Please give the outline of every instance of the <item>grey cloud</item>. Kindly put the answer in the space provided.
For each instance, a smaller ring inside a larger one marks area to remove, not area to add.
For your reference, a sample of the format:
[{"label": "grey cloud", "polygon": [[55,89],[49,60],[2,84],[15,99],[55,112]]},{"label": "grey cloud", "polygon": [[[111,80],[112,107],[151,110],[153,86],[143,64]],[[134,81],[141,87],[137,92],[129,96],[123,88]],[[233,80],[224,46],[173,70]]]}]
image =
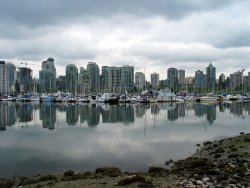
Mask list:
[{"label": "grey cloud", "polygon": [[108,17],[119,13],[123,13],[141,16],[156,15],[160,15],[172,19],[179,19],[194,11],[203,11],[212,10],[229,5],[236,0],[220,0],[222,1],[212,0],[202,2],[198,0],[184,1],[160,0],[156,1],[148,0],[129,1],[125,0],[109,0],[105,1],[93,0],[76,0],[72,1],[68,0],[62,0],[58,1],[54,0],[43,0],[34,2],[33,0],[14,1],[2,0],[0,3],[1,10],[0,12],[1,22],[12,21],[15,23],[28,26],[32,28],[42,25],[48,25],[59,24],[63,22],[75,22],[79,17],[84,24],[85,18],[90,17]]}]

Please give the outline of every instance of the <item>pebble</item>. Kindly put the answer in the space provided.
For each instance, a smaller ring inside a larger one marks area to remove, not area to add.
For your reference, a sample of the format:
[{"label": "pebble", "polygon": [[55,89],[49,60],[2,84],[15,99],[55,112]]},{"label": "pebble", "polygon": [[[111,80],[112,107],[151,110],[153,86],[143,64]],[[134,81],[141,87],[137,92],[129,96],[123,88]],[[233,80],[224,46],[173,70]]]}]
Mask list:
[{"label": "pebble", "polygon": [[202,185],[203,183],[203,181],[199,180],[197,180],[196,183],[198,185]]},{"label": "pebble", "polygon": [[205,177],[201,180],[204,182],[208,182],[210,179],[207,177]]}]

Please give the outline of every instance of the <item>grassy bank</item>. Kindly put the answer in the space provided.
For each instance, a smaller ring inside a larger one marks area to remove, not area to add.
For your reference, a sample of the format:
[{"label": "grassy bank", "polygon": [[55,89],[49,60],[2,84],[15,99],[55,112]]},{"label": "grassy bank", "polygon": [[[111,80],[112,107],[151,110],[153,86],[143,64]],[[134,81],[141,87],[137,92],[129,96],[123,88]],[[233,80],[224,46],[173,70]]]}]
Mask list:
[{"label": "grassy bank", "polygon": [[30,188],[49,187],[62,188],[66,187],[85,188],[99,188],[126,187],[130,188],[143,187],[171,188],[176,187],[250,187],[250,134],[241,133],[241,135],[235,137],[223,139],[211,142],[209,141],[201,144],[197,144],[197,152],[190,157],[175,162],[171,161],[166,161],[166,167],[171,164],[171,167],[166,168],[156,167],[150,167],[147,173],[133,173],[123,172],[119,169],[114,167],[97,168],[95,172],[76,173],[70,170],[65,172],[64,174],[40,176],[42,175],[32,176],[14,177],[10,179],[0,179],[0,188],[19,187],[26,187]]}]

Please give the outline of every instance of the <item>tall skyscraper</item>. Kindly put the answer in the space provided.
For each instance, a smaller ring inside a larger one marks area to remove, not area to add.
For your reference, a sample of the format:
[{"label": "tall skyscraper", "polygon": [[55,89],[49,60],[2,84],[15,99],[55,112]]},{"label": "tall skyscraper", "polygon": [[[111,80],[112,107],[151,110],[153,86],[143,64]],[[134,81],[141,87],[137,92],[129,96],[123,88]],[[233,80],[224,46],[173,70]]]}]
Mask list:
[{"label": "tall skyscraper", "polygon": [[100,75],[99,66],[94,62],[88,62],[87,69],[89,71],[90,81],[90,89],[91,93],[98,93],[100,89],[100,77],[99,73]]},{"label": "tall skyscraper", "polygon": [[24,93],[31,92],[33,89],[33,83],[32,76],[33,72],[30,68],[24,67],[19,67],[16,75],[16,81],[20,88],[20,92]]},{"label": "tall skyscraper", "polygon": [[133,88],[134,86],[134,66],[123,65],[125,66],[121,67],[121,86],[124,87],[129,88]]},{"label": "tall skyscraper", "polygon": [[54,63],[54,59],[52,58],[48,58],[47,61],[43,61],[42,64],[42,70],[39,71],[39,74],[40,88],[42,92],[50,92],[50,93],[56,90],[56,69]]},{"label": "tall skyscraper", "polygon": [[175,68],[169,68],[167,72],[167,79],[168,85],[171,90],[175,90],[175,89],[178,85],[178,70]]},{"label": "tall skyscraper", "polygon": [[14,85],[13,85],[15,81],[16,77],[16,67],[11,63],[5,63],[5,61],[0,61],[0,93],[5,94],[13,93],[14,91]]},{"label": "tall skyscraper", "polygon": [[242,77],[243,75],[241,71],[236,71],[238,72],[234,72],[233,74],[230,74],[230,89],[235,89],[238,85],[239,87],[242,82]]},{"label": "tall skyscraper", "polygon": [[195,71],[194,85],[199,88],[204,88],[206,85],[206,75],[202,72],[204,71],[197,70],[199,71]]},{"label": "tall skyscraper", "polygon": [[63,75],[59,76],[56,80],[56,87],[57,91],[61,91],[66,92],[67,91],[66,76],[61,76]]},{"label": "tall skyscraper", "polygon": [[77,94],[78,78],[78,69],[74,64],[70,64],[66,66],[66,79],[67,91],[68,91],[75,94],[76,92]]},{"label": "tall skyscraper", "polygon": [[216,81],[216,68],[213,66],[211,62],[210,62],[209,66],[206,68],[207,76],[207,84],[209,88],[214,89]]},{"label": "tall skyscraper", "polygon": [[113,92],[119,92],[117,93],[121,92],[121,88],[123,87],[123,88],[125,87],[121,85],[122,83],[122,79],[121,81],[122,77],[121,78],[122,71],[120,67],[111,66],[113,67],[109,67],[109,72],[108,79],[109,79],[108,83],[109,89]]},{"label": "tall skyscraper", "polygon": [[84,67],[80,67],[79,80],[80,93],[89,94],[90,92],[90,75],[88,70],[83,68]]},{"label": "tall skyscraper", "polygon": [[145,86],[145,74],[141,72],[136,72],[135,75],[135,86],[137,89],[144,90]]},{"label": "tall skyscraper", "polygon": [[181,86],[185,85],[185,70],[181,69],[178,71],[178,84]]},{"label": "tall skyscraper", "polygon": [[101,83],[101,87],[102,91],[110,92],[116,92],[120,93],[125,91],[125,89],[130,89],[134,87],[134,67],[132,66],[128,66],[118,67],[114,66],[110,67],[106,66],[103,66],[102,68],[102,72],[101,79],[102,77]]},{"label": "tall skyscraper", "polygon": [[6,91],[5,80],[5,61],[0,61],[0,94],[4,94],[6,92],[5,89]]},{"label": "tall skyscraper", "polygon": [[155,73],[151,74],[151,81],[152,89],[158,89],[159,87],[159,74]]}]

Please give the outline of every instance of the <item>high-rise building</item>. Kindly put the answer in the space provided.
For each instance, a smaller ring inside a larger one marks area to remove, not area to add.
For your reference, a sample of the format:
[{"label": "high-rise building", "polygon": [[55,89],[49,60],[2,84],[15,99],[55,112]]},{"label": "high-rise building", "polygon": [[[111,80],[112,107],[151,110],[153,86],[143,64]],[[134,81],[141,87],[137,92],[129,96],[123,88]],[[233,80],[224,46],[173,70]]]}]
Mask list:
[{"label": "high-rise building", "polygon": [[59,76],[56,80],[56,90],[59,91],[66,92],[67,91],[66,76],[61,76],[63,75]]},{"label": "high-rise building", "polygon": [[56,69],[54,63],[54,59],[52,58],[48,58],[47,61],[43,61],[42,64],[42,70],[39,71],[39,74],[40,88],[42,92],[50,92],[50,93],[56,90]]},{"label": "high-rise building", "polygon": [[6,85],[5,83],[6,87],[7,93],[13,93],[15,89],[14,88],[14,83],[16,79],[16,66],[11,63],[6,63],[5,68],[5,79]]},{"label": "high-rise building", "polygon": [[122,79],[121,81],[122,73],[121,68],[119,67],[111,66],[113,67],[109,67],[109,74],[108,78],[109,78],[108,84],[109,88],[112,92],[119,92],[117,93],[121,92],[122,84]]},{"label": "high-rise building", "polygon": [[87,69],[89,72],[90,85],[90,89],[91,93],[98,93],[100,89],[100,83],[99,66],[94,62],[88,62]]},{"label": "high-rise building", "polygon": [[33,89],[33,82],[32,75],[33,71],[29,68],[25,67],[19,67],[16,75],[16,82],[19,86],[20,90],[20,92],[24,93],[31,92]]},{"label": "high-rise building", "polygon": [[134,86],[134,66],[123,65],[125,66],[121,67],[121,86],[124,87],[129,88],[133,88]]},{"label": "high-rise building", "polygon": [[86,94],[90,93],[90,75],[88,70],[83,68],[84,67],[80,67],[79,80],[80,93],[82,93]]},{"label": "high-rise building", "polygon": [[74,64],[70,64],[66,66],[66,81],[67,91],[71,92],[72,93],[77,93],[78,79],[78,69]]},{"label": "high-rise building", "polygon": [[167,72],[167,79],[168,85],[172,91],[173,90],[178,86],[178,70],[175,68],[169,68]]},{"label": "high-rise building", "polygon": [[178,71],[178,84],[181,86],[185,85],[185,70],[181,69]]},{"label": "high-rise building", "polygon": [[242,77],[243,75],[241,71],[237,71],[237,72],[232,73],[234,74],[230,74],[230,83],[229,83],[230,85],[230,89],[235,89],[238,85],[239,87],[241,83],[242,85]]},{"label": "high-rise building", "polygon": [[219,78],[219,82],[225,82],[226,79],[225,74],[221,73],[223,74],[220,74]]},{"label": "high-rise building", "polygon": [[188,86],[192,86],[194,83],[194,78],[190,76],[188,77],[186,77],[185,80],[185,85]]},{"label": "high-rise building", "polygon": [[199,88],[204,88],[206,85],[206,75],[202,72],[204,71],[197,70],[199,71],[195,71],[195,75],[194,82],[195,86]]},{"label": "high-rise building", "polygon": [[216,68],[213,66],[211,62],[210,62],[209,66],[206,68],[207,76],[207,84],[209,88],[214,89],[216,81]]},{"label": "high-rise building", "polygon": [[250,90],[250,72],[248,72],[247,87],[249,88]]},{"label": "high-rise building", "polygon": [[5,93],[6,92],[5,89],[6,91],[5,80],[5,61],[0,61],[0,95]]},{"label": "high-rise building", "polygon": [[0,94],[6,94],[13,93],[14,91],[13,85],[15,80],[16,74],[16,67],[11,63],[5,63],[5,61],[0,61]]},{"label": "high-rise building", "polygon": [[102,68],[101,83],[101,90],[105,92],[110,92],[108,91],[115,92],[124,92],[125,89],[129,89],[134,87],[134,67],[132,66],[115,67],[115,66],[110,67],[106,66],[103,66]]},{"label": "high-rise building", "polygon": [[136,72],[135,75],[135,86],[137,89],[144,90],[145,84],[145,74],[141,72]]},{"label": "high-rise building", "polygon": [[100,84],[101,92],[110,92],[109,81],[110,71],[110,67],[106,66],[102,66],[102,72],[100,78]]},{"label": "high-rise building", "polygon": [[158,89],[159,87],[159,74],[155,73],[151,74],[151,83],[152,89]]}]

